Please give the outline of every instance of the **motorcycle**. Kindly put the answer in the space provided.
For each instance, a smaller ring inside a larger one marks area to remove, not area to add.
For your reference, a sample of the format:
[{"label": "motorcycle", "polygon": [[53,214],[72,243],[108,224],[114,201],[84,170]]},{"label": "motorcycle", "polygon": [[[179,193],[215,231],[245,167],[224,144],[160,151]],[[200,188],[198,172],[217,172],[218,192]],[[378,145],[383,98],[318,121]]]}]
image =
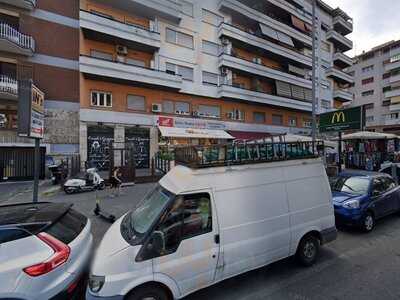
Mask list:
[{"label": "motorcycle", "polygon": [[66,194],[70,194],[78,192],[90,191],[97,190],[103,190],[105,187],[105,182],[98,173],[96,168],[91,168],[86,170],[86,175],[84,179],[78,178],[68,179],[64,185],[64,190]]}]

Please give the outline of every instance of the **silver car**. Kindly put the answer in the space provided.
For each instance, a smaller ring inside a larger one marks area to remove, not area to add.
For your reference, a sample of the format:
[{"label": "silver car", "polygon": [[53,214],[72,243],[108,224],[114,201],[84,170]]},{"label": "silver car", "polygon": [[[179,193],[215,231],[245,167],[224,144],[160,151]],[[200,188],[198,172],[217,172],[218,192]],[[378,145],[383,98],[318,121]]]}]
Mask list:
[{"label": "silver car", "polygon": [[76,293],[83,276],[86,271],[92,248],[91,224],[88,218],[71,208],[71,204],[45,203],[34,203],[0,206],[0,299],[42,300],[47,299],[79,299]]}]

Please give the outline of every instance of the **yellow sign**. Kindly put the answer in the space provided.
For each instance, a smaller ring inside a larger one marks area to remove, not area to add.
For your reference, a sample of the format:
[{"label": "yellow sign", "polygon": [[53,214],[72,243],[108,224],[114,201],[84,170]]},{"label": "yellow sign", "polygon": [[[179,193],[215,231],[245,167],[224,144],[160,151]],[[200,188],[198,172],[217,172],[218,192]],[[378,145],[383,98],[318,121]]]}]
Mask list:
[{"label": "yellow sign", "polygon": [[344,112],[340,111],[342,112],[335,112],[332,117],[331,124],[340,123],[344,123],[346,122],[345,117],[345,116]]}]

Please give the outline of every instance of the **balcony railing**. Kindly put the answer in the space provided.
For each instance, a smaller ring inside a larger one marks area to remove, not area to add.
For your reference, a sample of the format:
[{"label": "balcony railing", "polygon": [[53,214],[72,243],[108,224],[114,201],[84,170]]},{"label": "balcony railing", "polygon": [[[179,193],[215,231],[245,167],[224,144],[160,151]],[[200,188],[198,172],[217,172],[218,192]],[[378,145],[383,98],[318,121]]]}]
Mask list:
[{"label": "balcony railing", "polygon": [[35,43],[33,37],[24,34],[20,32],[16,29],[9,25],[5,23],[0,23],[0,37],[1,39],[5,39],[15,44],[21,48],[31,50],[33,53],[35,49]]},{"label": "balcony railing", "polygon": [[14,6],[20,8],[30,10],[34,9],[36,6],[36,0],[0,0],[0,3]]},{"label": "balcony railing", "polygon": [[342,71],[342,70],[335,67],[331,67],[326,70],[326,76],[328,77],[332,77],[335,79],[340,82],[346,83],[350,83],[350,84],[354,82],[354,77]]},{"label": "balcony railing", "polygon": [[4,93],[9,94],[16,97],[18,96],[18,87],[17,80],[4,75],[0,75],[0,93]]},{"label": "balcony railing", "polygon": [[335,44],[337,48],[341,49],[343,51],[347,51],[353,49],[353,42],[349,39],[332,29],[328,31],[326,36],[328,40]]}]

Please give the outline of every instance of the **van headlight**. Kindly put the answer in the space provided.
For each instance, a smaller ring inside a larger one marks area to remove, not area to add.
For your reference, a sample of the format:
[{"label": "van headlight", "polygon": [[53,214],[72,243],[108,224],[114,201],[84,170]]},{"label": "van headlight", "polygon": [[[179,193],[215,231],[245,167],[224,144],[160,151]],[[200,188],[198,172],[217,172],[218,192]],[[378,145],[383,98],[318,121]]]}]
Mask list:
[{"label": "van headlight", "polygon": [[345,208],[352,209],[358,209],[360,206],[360,204],[359,200],[350,200],[345,202],[344,202],[342,206]]},{"label": "van headlight", "polygon": [[100,276],[90,275],[89,278],[89,284],[88,282],[89,287],[92,292],[97,293],[101,290],[105,282],[105,276]]}]

